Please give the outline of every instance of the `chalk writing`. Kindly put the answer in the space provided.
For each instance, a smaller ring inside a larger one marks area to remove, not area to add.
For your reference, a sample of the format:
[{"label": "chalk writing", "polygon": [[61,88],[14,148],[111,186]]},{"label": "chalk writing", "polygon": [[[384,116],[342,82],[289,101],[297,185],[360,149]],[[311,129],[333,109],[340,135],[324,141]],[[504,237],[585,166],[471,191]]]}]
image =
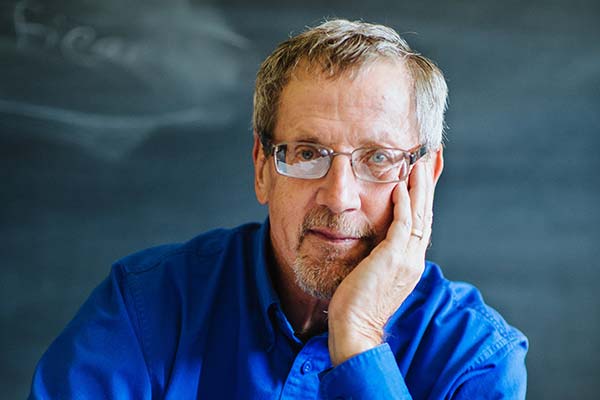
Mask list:
[{"label": "chalk writing", "polygon": [[69,26],[68,19],[63,15],[46,15],[44,6],[38,2],[30,0],[22,0],[15,4],[13,16],[17,47],[22,50],[26,50],[30,48],[42,48],[48,50],[58,49],[65,57],[78,64],[91,66],[99,61],[108,61],[119,64],[134,64],[147,49],[144,45],[127,41],[123,38],[112,36],[100,36],[94,27],[86,25]]}]

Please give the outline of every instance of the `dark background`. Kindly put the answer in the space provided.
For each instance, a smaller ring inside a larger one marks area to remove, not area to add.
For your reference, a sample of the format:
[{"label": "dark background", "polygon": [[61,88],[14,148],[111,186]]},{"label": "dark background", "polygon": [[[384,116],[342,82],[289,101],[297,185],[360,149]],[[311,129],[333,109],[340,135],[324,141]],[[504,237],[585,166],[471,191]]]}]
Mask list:
[{"label": "dark background", "polygon": [[476,283],[488,302],[530,338],[528,399],[596,399],[600,394],[600,271],[596,262],[600,254],[599,172],[600,118],[600,2],[594,1],[331,1],[306,0],[300,3],[228,1],[66,0],[62,1],[1,1],[0,6],[0,281],[0,391],[2,398],[25,398],[36,361],[95,286],[108,274],[111,263],[124,255],[155,244],[185,240],[206,229],[263,219],[267,211],[255,202],[252,183],[251,148],[251,91],[257,65],[280,41],[329,15],[389,24],[403,34],[412,46],[437,61],[447,76],[450,90],[446,168],[437,191],[433,246],[428,257],[442,265],[448,278]]}]

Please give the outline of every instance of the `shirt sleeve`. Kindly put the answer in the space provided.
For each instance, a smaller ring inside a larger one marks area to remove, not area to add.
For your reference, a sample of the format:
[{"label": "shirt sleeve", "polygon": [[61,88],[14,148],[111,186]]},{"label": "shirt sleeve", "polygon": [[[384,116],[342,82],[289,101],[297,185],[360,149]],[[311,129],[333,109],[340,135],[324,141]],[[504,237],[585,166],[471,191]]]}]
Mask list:
[{"label": "shirt sleeve", "polygon": [[[390,399],[407,400],[412,398],[392,352],[388,344],[386,343],[351,358],[329,371],[321,377],[320,392],[322,399],[350,399],[354,400],[367,399]],[[515,345],[507,345],[502,350],[498,351],[484,363],[462,375],[454,385],[449,382],[448,386],[455,386],[457,390],[451,390],[447,397],[456,400],[489,399],[509,399],[513,400],[525,399],[527,376],[525,362],[525,358],[527,351],[527,341],[524,339]]]},{"label": "shirt sleeve", "polygon": [[493,355],[492,357],[480,366],[464,374],[458,383],[456,390],[451,398],[457,400],[483,399],[488,400],[504,399],[519,400],[526,398],[527,375],[525,361],[528,345],[527,340],[524,338],[513,345],[508,345],[502,350]]},{"label": "shirt sleeve", "polygon": [[407,400],[412,398],[397,365],[395,358],[388,344],[384,343],[372,349],[368,350],[353,357],[340,364],[322,376],[320,384],[320,396],[325,399],[350,399],[354,400],[369,399],[390,399]]},{"label": "shirt sleeve", "polygon": [[142,349],[127,307],[125,285],[121,270],[116,266],[111,274],[92,294],[65,329],[50,346],[37,365],[34,375],[29,399],[95,399],[126,398],[147,399],[151,398],[150,380]]}]

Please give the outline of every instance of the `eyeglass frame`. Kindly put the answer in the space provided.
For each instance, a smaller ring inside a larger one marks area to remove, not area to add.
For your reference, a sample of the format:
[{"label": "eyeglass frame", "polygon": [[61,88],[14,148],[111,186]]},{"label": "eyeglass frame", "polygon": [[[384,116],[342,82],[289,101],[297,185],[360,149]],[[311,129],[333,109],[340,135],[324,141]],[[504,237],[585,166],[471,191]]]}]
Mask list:
[{"label": "eyeglass frame", "polygon": [[[423,144],[419,144],[408,150],[386,147],[361,147],[353,149],[351,152],[338,152],[326,146],[314,142],[296,141],[291,141],[281,142],[274,144],[272,140],[261,135],[261,140],[265,153],[273,157],[274,166],[277,173],[283,176],[295,178],[299,179],[312,180],[320,179],[326,176],[330,170],[333,163],[333,158],[338,155],[343,155],[348,156],[354,176],[358,179],[363,181],[377,183],[395,183],[405,181],[408,177],[409,173],[402,179],[387,181],[382,181],[366,179],[357,175],[353,161],[353,154],[357,151],[371,149],[377,149],[401,151],[408,156],[408,169],[412,166],[428,152],[427,146]],[[330,160],[328,168],[322,176],[314,178],[294,176],[283,173],[278,167],[275,153],[278,147],[285,145],[292,144],[306,144],[316,146],[327,151],[327,156]]]}]

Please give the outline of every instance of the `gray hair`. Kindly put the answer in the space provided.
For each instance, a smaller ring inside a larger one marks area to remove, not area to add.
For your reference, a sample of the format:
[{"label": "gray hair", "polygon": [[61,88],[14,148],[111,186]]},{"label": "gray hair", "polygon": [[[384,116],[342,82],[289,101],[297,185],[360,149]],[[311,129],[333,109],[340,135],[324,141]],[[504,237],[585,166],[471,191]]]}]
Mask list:
[{"label": "gray hair", "polygon": [[388,59],[405,63],[413,81],[417,119],[419,130],[419,141],[433,151],[442,146],[447,95],[447,85],[440,69],[429,59],[413,51],[404,39],[399,36],[393,29],[380,25],[376,25],[358,21],[350,21],[338,19],[325,22],[283,42],[275,50],[261,65],[257,75],[254,94],[253,128],[264,146],[272,139],[281,93],[299,64],[307,65],[307,69],[317,67],[323,75],[330,79],[335,79],[347,71],[358,70],[367,64],[380,59]]}]

